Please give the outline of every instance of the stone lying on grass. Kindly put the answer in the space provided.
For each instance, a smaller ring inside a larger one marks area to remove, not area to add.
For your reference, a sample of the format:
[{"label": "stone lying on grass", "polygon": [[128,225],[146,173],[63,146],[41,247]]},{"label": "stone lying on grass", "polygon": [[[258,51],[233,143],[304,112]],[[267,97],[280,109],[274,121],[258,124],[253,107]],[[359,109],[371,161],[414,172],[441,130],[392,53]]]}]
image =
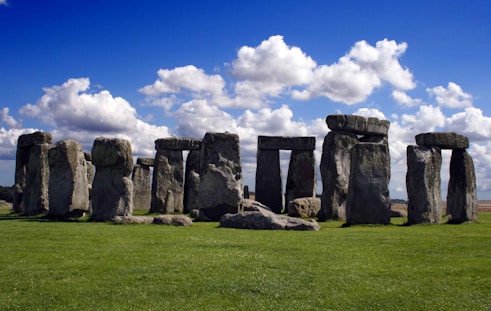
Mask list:
[{"label": "stone lying on grass", "polygon": [[149,224],[153,223],[154,219],[154,217],[146,216],[116,216],[113,218],[113,222],[119,224]]},{"label": "stone lying on grass", "polygon": [[265,205],[260,202],[250,199],[245,199],[244,198],[242,207],[243,211],[260,211],[260,209],[263,209],[269,211],[273,211],[269,207]]},{"label": "stone lying on grass", "polygon": [[156,216],[153,220],[153,224],[165,225],[182,226],[187,227],[192,226],[192,222],[191,218],[181,215],[175,215],[165,214],[167,215],[162,215]]},{"label": "stone lying on grass", "polygon": [[316,217],[319,212],[321,208],[321,199],[314,197],[305,197],[301,198],[297,198],[293,200],[288,203],[288,216],[295,217],[300,217],[304,218],[311,217]]},{"label": "stone lying on grass", "polygon": [[265,230],[288,230],[311,231],[317,231],[321,229],[319,225],[315,220],[308,221],[298,218],[279,215],[261,208],[259,211],[247,211],[234,214],[226,214],[221,217],[220,222],[221,227],[226,228],[248,229]]},{"label": "stone lying on grass", "polygon": [[391,217],[396,217],[407,218],[408,216],[406,211],[404,210],[391,209],[390,214],[391,212]]}]

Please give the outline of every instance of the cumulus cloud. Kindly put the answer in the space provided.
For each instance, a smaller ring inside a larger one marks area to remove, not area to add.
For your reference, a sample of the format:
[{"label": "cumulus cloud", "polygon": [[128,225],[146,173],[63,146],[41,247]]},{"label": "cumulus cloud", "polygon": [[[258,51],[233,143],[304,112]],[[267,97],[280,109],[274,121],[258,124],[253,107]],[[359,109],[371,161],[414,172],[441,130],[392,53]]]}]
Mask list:
[{"label": "cumulus cloud", "polygon": [[57,85],[43,89],[44,93],[35,104],[27,104],[20,109],[20,113],[28,117],[36,119],[52,127],[54,139],[72,138],[77,140],[83,144],[85,148],[90,148],[94,138],[99,136],[118,137],[130,139],[133,145],[133,151],[137,154],[149,154],[149,150],[153,150],[153,143],[156,138],[170,135],[166,126],[153,126],[138,119],[135,108],[124,99],[120,97],[113,97],[109,91],[104,90],[94,93],[90,92],[90,80],[86,77],[76,79],[69,79],[60,86]]},{"label": "cumulus cloud", "polygon": [[4,107],[0,112],[0,122],[4,124],[10,128],[20,128],[22,127],[22,123],[16,120],[11,116],[9,115],[9,111],[10,111],[8,107]]},{"label": "cumulus cloud", "polygon": [[19,136],[25,134],[29,134],[38,130],[32,128],[18,129],[16,128],[6,129],[2,126],[0,129],[0,160],[15,160],[16,156],[17,141]]},{"label": "cumulus cloud", "polygon": [[8,5],[7,0],[0,0],[0,5],[4,5],[7,6]]},{"label": "cumulus cloud", "polygon": [[420,105],[423,101],[420,99],[415,99],[410,97],[406,92],[399,90],[394,90],[392,93],[392,98],[400,105],[404,107],[411,107]]},{"label": "cumulus cloud", "polygon": [[449,82],[447,88],[442,86],[438,86],[433,88],[426,88],[429,95],[435,97],[438,104],[443,107],[452,108],[463,108],[472,106],[472,95],[469,94],[463,91],[461,87],[457,84],[453,82]]},{"label": "cumulus cloud", "polygon": [[468,136],[471,141],[486,141],[491,140],[491,117],[484,117],[482,110],[474,107],[470,107],[465,109],[465,111],[457,113],[449,117],[446,121],[444,130],[457,132],[462,134]]},{"label": "cumulus cloud", "polygon": [[355,104],[364,101],[376,88],[381,86],[383,82],[387,82],[394,87],[401,90],[408,90],[414,88],[413,76],[409,69],[402,67],[398,59],[407,50],[407,43],[402,43],[398,44],[394,41],[385,39],[377,42],[375,47],[370,45],[365,41],[359,41],[355,45],[346,55],[340,58],[338,62],[332,65],[324,65],[317,67],[314,71],[314,77],[313,82],[303,91],[296,90],[292,92],[293,98],[301,100],[308,100],[316,97],[323,96],[328,98],[333,101],[349,104]]}]

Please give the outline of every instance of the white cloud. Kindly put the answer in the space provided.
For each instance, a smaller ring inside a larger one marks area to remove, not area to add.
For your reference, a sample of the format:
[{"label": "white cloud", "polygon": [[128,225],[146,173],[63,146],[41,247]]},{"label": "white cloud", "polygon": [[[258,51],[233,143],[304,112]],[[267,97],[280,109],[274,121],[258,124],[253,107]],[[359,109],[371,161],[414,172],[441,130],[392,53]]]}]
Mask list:
[{"label": "white cloud", "polygon": [[445,126],[445,131],[453,131],[468,136],[471,141],[487,141],[491,140],[491,117],[485,117],[481,109],[470,107],[466,108],[464,112],[457,113],[447,118]]},{"label": "white cloud", "polygon": [[0,5],[4,5],[7,6],[8,5],[7,0],[0,0]]},{"label": "white cloud", "polygon": [[53,138],[57,140],[69,137],[78,141],[83,144],[85,149],[90,150],[94,139],[99,136],[127,138],[132,142],[133,152],[137,154],[144,154],[149,155],[154,148],[154,140],[161,137],[169,136],[168,128],[164,126],[155,126],[144,122],[137,117],[136,110],[124,99],[120,97],[113,97],[109,91],[103,90],[96,93],[90,93],[90,81],[87,77],[68,80],[60,86],[54,86],[43,89],[45,94],[33,105],[29,103],[20,109],[20,113],[28,117],[38,119],[42,122],[52,127]]},{"label": "white cloud", "polygon": [[16,128],[6,129],[2,127],[0,129],[0,159],[3,160],[7,159],[11,160],[15,160],[16,156],[16,151],[18,138],[20,135],[34,133],[37,129],[28,128],[22,129],[18,129]]},{"label": "white cloud", "polygon": [[416,99],[412,98],[403,91],[399,90],[394,90],[392,93],[392,98],[399,104],[404,107],[411,107],[420,105],[423,101],[420,99]]},{"label": "white cloud", "polygon": [[427,88],[427,92],[428,92],[430,96],[435,96],[437,102],[440,106],[450,108],[463,108],[472,106],[472,95],[469,94],[463,91],[461,87],[457,84],[453,82],[449,82],[447,88],[442,86],[438,86],[433,88]]},{"label": "white cloud", "polygon": [[387,119],[384,114],[380,110],[371,108],[361,108],[352,114],[367,117],[373,117],[377,118],[381,120],[385,120]]},{"label": "white cloud", "polygon": [[340,102],[347,104],[355,104],[364,101],[376,88],[381,86],[383,82],[387,82],[395,88],[403,90],[408,90],[415,87],[412,74],[408,69],[401,66],[398,59],[407,49],[407,43],[398,43],[386,39],[377,42],[375,47],[371,46],[365,41],[358,41],[349,53],[340,58],[338,62],[332,65],[324,65],[317,67],[314,71],[314,75],[313,82],[303,91],[296,90],[292,92],[293,98],[301,100],[308,100],[320,96],[324,96],[333,101]]},{"label": "white cloud", "polygon": [[16,120],[11,116],[9,115],[9,111],[10,111],[8,107],[4,107],[0,112],[0,122],[4,124],[10,128],[20,128],[22,127],[22,123]]}]

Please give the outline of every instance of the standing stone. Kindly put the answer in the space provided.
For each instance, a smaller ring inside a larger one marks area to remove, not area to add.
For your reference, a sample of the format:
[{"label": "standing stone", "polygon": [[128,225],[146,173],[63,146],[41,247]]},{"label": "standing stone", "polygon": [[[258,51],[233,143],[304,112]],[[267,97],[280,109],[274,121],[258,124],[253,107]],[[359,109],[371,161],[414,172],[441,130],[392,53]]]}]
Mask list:
[{"label": "standing stone", "polygon": [[284,197],[282,187],[282,175],[280,165],[279,149],[259,149],[258,147],[257,154],[256,181],[255,188],[255,200],[271,208],[272,211],[276,213],[281,213],[284,205]]},{"label": "standing stone", "polygon": [[[314,152],[310,150],[306,151],[302,150],[292,150],[289,165],[289,167],[286,185],[286,202],[289,202],[297,198],[310,197],[315,197],[316,193],[316,166]],[[288,209],[286,205],[284,209]]]},{"label": "standing stone", "polygon": [[418,224],[425,223],[436,224],[440,223],[441,217],[441,183],[440,174],[442,162],[441,150],[437,147],[408,145],[407,150],[407,165],[406,184],[408,199],[408,224]]},{"label": "standing stone", "polygon": [[244,188],[243,192],[244,191],[243,197],[244,195],[244,199],[249,199],[250,197],[249,189],[248,185],[245,185]]},{"label": "standing stone", "polygon": [[468,221],[477,222],[477,207],[478,209],[476,190],[476,181],[475,170],[473,160],[469,153],[463,149],[453,149],[450,165],[450,178],[448,186],[447,199],[447,214],[449,217],[449,223],[460,223]]},{"label": "standing stone", "polygon": [[134,210],[150,210],[151,202],[151,188],[150,167],[146,165],[136,164],[133,169],[132,178],[133,185],[134,189],[134,193],[133,202]]},{"label": "standing stone", "polygon": [[351,155],[351,168],[350,181],[346,205],[346,219],[348,225],[357,224],[390,224],[390,200],[388,187],[390,176],[390,163],[386,144],[370,143],[359,143],[352,148]]},{"label": "standing stone", "polygon": [[[177,212],[182,213],[183,211],[184,173],[184,167],[182,151],[180,150],[157,150],[154,163],[154,168],[152,188],[152,195],[150,212],[155,213],[172,213]],[[168,191],[173,192],[172,198],[173,204],[167,203]]]},{"label": "standing stone", "polygon": [[50,133],[42,132],[35,132],[31,134],[20,135],[18,139],[16,156],[15,180],[13,202],[13,211],[16,213],[22,213],[25,211],[24,206],[24,192],[27,182],[27,168],[30,157],[31,148],[35,145],[40,144],[52,144],[52,137]]},{"label": "standing stone", "polygon": [[206,133],[202,142],[199,196],[200,208],[200,218],[215,221],[219,221],[221,216],[228,213],[237,213],[242,205],[242,172],[240,159],[239,136],[235,134],[227,133]]},{"label": "standing stone", "polygon": [[92,193],[92,206],[93,212],[91,220],[98,221],[110,221],[116,216],[128,216],[132,214],[133,204],[133,184],[129,176],[132,172],[133,164],[131,145],[128,140],[115,138],[111,139],[105,138],[96,138],[93,145],[92,152],[92,156],[93,162],[96,167],[96,172],[93,184]]},{"label": "standing stone", "polygon": [[358,142],[356,134],[348,132],[334,131],[330,131],[326,136],[324,140],[320,169],[323,186],[323,190],[321,200],[321,210],[317,216],[319,221],[324,221],[330,219],[337,220],[346,218],[346,201],[348,193],[350,175],[351,155],[351,150]]},{"label": "standing stone", "polygon": [[85,212],[89,212],[89,191],[87,173],[87,165],[81,144],[71,139],[66,139],[58,142],[49,149],[48,154],[48,160],[50,173],[49,184],[49,209],[48,216],[54,218],[62,218],[79,217],[83,216]]},{"label": "standing stone", "polygon": [[26,182],[23,194],[23,202],[24,214],[29,215],[43,215],[47,213],[49,209],[48,184],[49,180],[48,151],[51,145],[49,144],[36,144],[29,148],[29,158],[26,167]]},{"label": "standing stone", "polygon": [[200,178],[199,174],[200,170],[200,158],[201,150],[190,150],[190,151],[186,159],[185,179],[184,186],[184,203],[183,201],[184,208],[183,212],[187,214],[194,210],[199,210],[199,199],[198,201]]}]

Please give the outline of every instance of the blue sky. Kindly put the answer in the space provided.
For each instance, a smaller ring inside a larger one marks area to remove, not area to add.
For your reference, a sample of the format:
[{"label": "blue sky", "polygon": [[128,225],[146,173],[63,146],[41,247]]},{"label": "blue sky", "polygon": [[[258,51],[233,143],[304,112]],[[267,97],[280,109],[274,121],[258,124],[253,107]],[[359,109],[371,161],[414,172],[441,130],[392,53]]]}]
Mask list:
[{"label": "blue sky", "polygon": [[[317,137],[317,158],[319,164],[322,141],[328,130],[323,119],[329,114],[338,113],[374,116],[392,121],[389,136],[392,162],[391,197],[405,198],[405,147],[414,143],[414,135],[429,131],[453,131],[469,136],[477,175],[479,199],[491,199],[491,61],[489,56],[491,31],[491,2],[486,1],[81,1],[40,1],[0,0],[0,185],[13,184],[17,135],[39,130],[52,132],[56,141],[68,137],[79,140],[89,151],[95,136],[130,138],[136,156],[153,156],[153,140],[167,136],[202,137],[206,131],[231,131],[240,135],[245,182],[250,185],[254,183],[256,135],[308,135]],[[442,185],[444,199],[448,178],[449,152],[443,152]],[[283,158],[286,172],[287,154]]]}]

